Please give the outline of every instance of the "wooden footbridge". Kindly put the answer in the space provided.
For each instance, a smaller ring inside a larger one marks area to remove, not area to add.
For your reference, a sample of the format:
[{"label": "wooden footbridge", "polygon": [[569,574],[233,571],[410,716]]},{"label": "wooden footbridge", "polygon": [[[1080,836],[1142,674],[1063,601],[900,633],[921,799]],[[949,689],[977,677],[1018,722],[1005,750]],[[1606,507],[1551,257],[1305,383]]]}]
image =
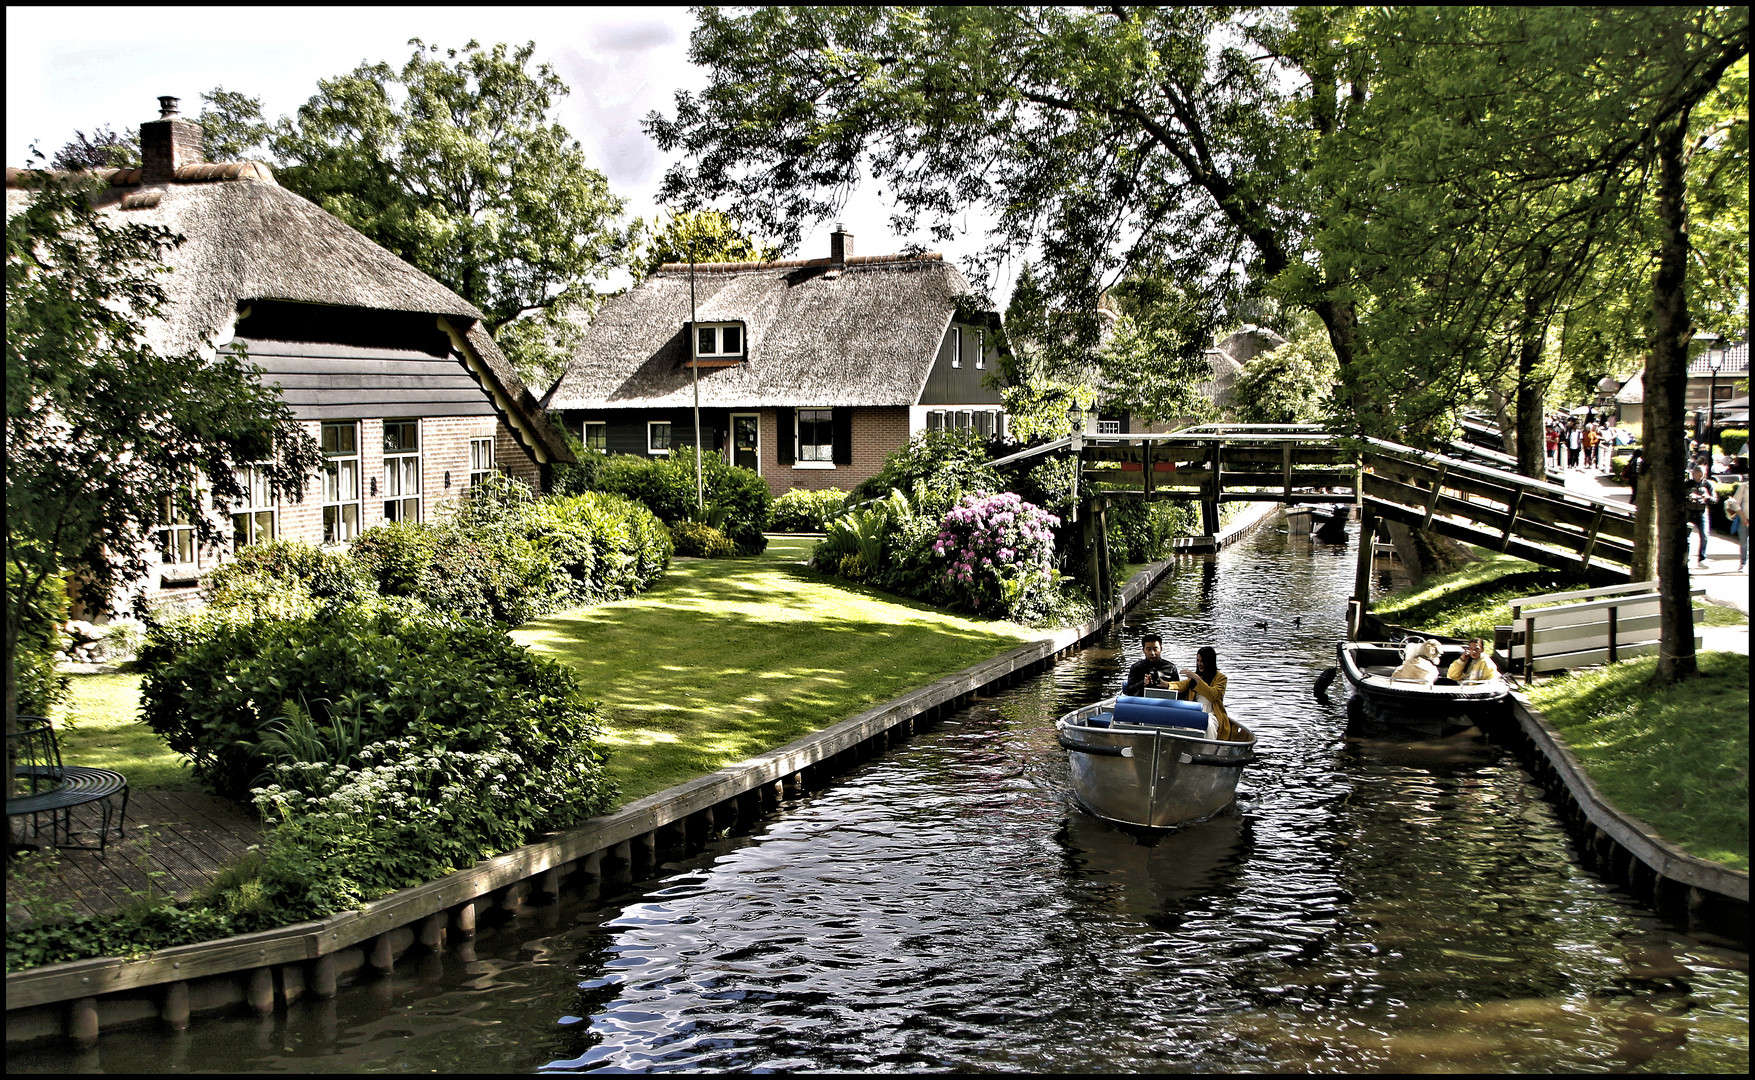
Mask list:
[{"label": "wooden footbridge", "polygon": [[1107,507],[1121,500],[1145,498],[1199,502],[1205,535],[1190,542],[1188,550],[1212,550],[1222,502],[1267,501],[1289,505],[1350,504],[1357,508],[1363,533],[1354,599],[1362,608],[1370,588],[1371,537],[1379,520],[1392,521],[1554,567],[1591,572],[1615,583],[1628,580],[1634,541],[1633,507],[1519,475],[1474,450],[1451,457],[1376,439],[1335,436],[1310,425],[1215,425],[1197,426],[1167,434],[1075,435],[995,461],[996,466],[1024,465],[1045,455],[1066,451],[1078,456],[1074,504],[1085,525],[1092,586],[1102,596],[1110,584],[1104,526]]}]

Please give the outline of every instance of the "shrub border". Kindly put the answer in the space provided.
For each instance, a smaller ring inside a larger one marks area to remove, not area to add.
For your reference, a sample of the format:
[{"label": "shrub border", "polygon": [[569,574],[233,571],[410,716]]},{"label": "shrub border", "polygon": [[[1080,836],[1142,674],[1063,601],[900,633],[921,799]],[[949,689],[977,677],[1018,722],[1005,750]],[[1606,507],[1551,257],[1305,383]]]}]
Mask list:
[{"label": "shrub border", "polygon": [[[391,972],[396,958],[418,943],[427,950],[442,951],[449,940],[467,941],[493,910],[515,915],[533,890],[556,897],[567,879],[630,884],[658,865],[657,851],[668,846],[693,847],[730,824],[758,819],[781,800],[824,786],[838,773],[908,737],[922,724],[956,711],[982,690],[1012,684],[1068,655],[1121,617],[1175,565],[1174,558],[1146,565],[1127,582],[1101,617],[1007,651],[773,750],[668,789],[534,843],[341,914],[270,930],[162,949],[140,959],[98,958],[39,966],[6,975],[7,1043],[64,1035],[89,1046],[103,1027],[158,1017],[177,1031],[187,1027],[191,1013],[243,1004],[266,1016],[308,994],[330,998],[354,971]],[[1279,511],[1279,504],[1261,503],[1258,513],[1241,515],[1216,540],[1227,547]]]}]

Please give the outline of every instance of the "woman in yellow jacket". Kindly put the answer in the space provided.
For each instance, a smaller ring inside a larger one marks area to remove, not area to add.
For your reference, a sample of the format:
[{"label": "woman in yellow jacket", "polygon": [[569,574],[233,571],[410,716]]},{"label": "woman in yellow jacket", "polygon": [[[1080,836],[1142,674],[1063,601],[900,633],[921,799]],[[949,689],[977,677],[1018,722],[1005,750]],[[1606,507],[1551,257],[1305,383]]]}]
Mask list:
[{"label": "woman in yellow jacket", "polygon": [[1197,651],[1197,662],[1185,669],[1191,671],[1190,677],[1171,683],[1170,687],[1178,691],[1181,700],[1194,700],[1197,696],[1209,705],[1216,722],[1216,737],[1224,742],[1232,739],[1233,727],[1223,705],[1228,678],[1216,668],[1216,651],[1211,647],[1203,647]]}]

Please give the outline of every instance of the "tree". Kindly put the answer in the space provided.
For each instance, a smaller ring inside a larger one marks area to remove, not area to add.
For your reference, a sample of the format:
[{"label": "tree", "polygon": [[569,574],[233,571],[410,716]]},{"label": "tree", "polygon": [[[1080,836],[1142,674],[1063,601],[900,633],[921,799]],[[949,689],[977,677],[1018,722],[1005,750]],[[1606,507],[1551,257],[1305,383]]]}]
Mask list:
[{"label": "tree", "polygon": [[[4,536],[9,588],[34,598],[65,571],[79,575],[82,599],[100,610],[116,590],[146,573],[145,551],[170,510],[193,524],[199,544],[211,548],[226,538],[207,512],[210,505],[222,512],[249,498],[233,469],[242,463],[263,461],[274,494],[296,500],[321,463],[319,451],[272,389],[236,353],[163,355],[148,342],[148,325],[166,305],[161,260],[181,239],[160,227],[114,221],[93,208],[82,185],[41,178],[31,199],[8,218],[6,228],[6,512]],[[16,714],[16,661],[28,605],[8,603],[5,630],[7,724],[13,730]]]},{"label": "tree", "polygon": [[1327,416],[1338,377],[1338,364],[1324,334],[1307,330],[1297,334],[1285,344],[1252,358],[1238,376],[1232,392],[1232,405],[1240,422],[1270,424],[1321,423]]},{"label": "tree", "polygon": [[74,138],[62,147],[49,162],[52,169],[71,171],[139,167],[141,160],[137,139],[113,131],[107,124],[95,129],[89,138],[80,130],[74,131]]},{"label": "tree", "polygon": [[[1071,359],[1097,348],[1096,303],[1106,289],[1129,276],[1177,280],[1199,311],[1229,307],[1253,276],[1318,312],[1344,369],[1356,348],[1355,298],[1307,244],[1324,212],[1308,162],[1364,101],[1358,56],[1327,46],[1351,16],[1346,11],[1311,14],[1181,8],[885,8],[766,8],[743,14],[701,8],[690,59],[712,72],[705,92],[677,94],[675,118],[651,114],[645,126],[661,147],[684,158],[664,178],[663,197],[689,203],[729,197],[732,212],[792,246],[807,222],[827,219],[868,170],[895,207],[894,222],[906,232],[926,217],[935,236],[949,237],[965,207],[982,202],[996,215],[990,258],[1039,250],[1045,290],[1062,316]],[[970,266],[971,280],[985,284],[984,266]]]},{"label": "tree", "polygon": [[521,319],[536,321],[501,343],[522,374],[532,374],[553,355],[541,348],[551,331],[564,334],[569,314],[595,298],[594,283],[627,261],[631,236],[619,223],[626,201],[610,193],[604,174],[588,166],[581,147],[550,115],[567,88],[548,64],[529,71],[534,42],[510,51],[503,43],[484,50],[476,41],[444,52],[413,38],[414,54],[398,72],[385,63],[363,64],[348,74],[320,81],[318,92],[291,118],[277,122],[271,143],[281,184],[311,200],[481,308],[493,334]]},{"label": "tree", "polygon": [[719,210],[681,211],[668,216],[645,236],[633,265],[637,280],[644,280],[666,263],[766,261],[778,257],[779,246],[764,242],[747,233],[739,223]]},{"label": "tree", "polygon": [[204,150],[208,161],[223,162],[264,159],[268,156],[267,145],[273,133],[272,126],[263,120],[260,99],[216,86],[213,90],[200,95],[205,105],[197,119],[202,129]]}]

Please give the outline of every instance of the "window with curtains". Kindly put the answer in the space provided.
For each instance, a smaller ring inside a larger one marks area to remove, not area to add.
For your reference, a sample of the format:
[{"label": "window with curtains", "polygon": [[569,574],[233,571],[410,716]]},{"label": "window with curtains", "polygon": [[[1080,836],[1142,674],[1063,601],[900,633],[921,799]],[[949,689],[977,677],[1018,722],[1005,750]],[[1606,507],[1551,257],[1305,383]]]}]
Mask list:
[{"label": "window with curtains", "polygon": [[265,463],[250,463],[234,467],[236,479],[245,492],[244,502],[233,506],[231,514],[234,550],[273,539],[275,535],[275,508],[269,485]]},{"label": "window with curtains", "polygon": [[385,420],[384,425],[384,517],[386,521],[402,521],[415,522],[420,520],[421,464],[418,420]]},{"label": "window with curtains", "polygon": [[833,411],[829,409],[798,409],[797,414],[797,462],[833,463]]},{"label": "window with curtains", "polygon": [[358,536],[361,528],[361,468],[358,439],[358,421],[324,422],[321,427],[320,444],[323,457],[323,543],[348,542]]}]

